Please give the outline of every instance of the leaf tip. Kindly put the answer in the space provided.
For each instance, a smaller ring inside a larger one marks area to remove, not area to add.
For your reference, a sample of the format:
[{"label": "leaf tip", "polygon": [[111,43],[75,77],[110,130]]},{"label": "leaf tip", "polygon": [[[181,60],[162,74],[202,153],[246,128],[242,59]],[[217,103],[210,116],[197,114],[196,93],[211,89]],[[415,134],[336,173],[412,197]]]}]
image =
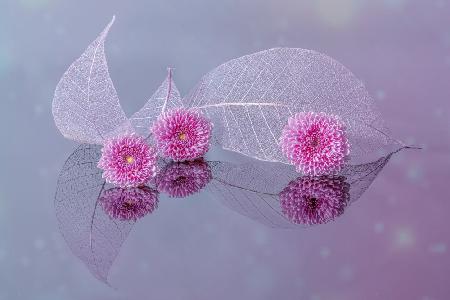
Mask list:
[{"label": "leaf tip", "polygon": [[112,25],[114,24],[115,20],[115,16],[114,14],[111,20],[106,27],[103,32],[103,35],[106,35],[109,31]]},{"label": "leaf tip", "polygon": [[170,81],[172,81],[173,73],[174,68],[172,67],[167,67],[167,79]]}]

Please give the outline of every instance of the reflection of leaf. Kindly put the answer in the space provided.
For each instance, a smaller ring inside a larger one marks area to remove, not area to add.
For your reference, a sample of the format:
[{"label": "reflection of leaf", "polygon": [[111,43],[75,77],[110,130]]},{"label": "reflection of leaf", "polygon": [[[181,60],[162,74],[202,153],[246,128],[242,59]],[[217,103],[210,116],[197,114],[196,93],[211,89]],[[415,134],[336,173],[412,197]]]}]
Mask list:
[{"label": "reflection of leaf", "polygon": [[109,270],[113,263],[123,243],[133,226],[134,221],[120,221],[112,219],[102,210],[97,199],[106,187],[100,171],[96,166],[101,154],[99,146],[87,145],[80,145],[66,162],[59,176],[55,199],[55,208],[60,230],[72,252],[83,261],[94,276],[100,280],[106,283]]},{"label": "reflection of leaf", "polygon": [[62,77],[56,88],[52,106],[55,122],[58,128],[65,137],[81,142],[97,144],[101,144],[107,138],[117,133],[129,130],[131,128],[125,114],[120,105],[119,100],[111,79],[109,75],[107,63],[104,51],[104,43],[109,30],[114,20],[112,20],[94,42],[91,43],[79,59],[73,63]]},{"label": "reflection of leaf", "polygon": [[281,212],[277,195],[264,193],[254,190],[243,188],[237,185],[231,184],[221,180],[222,179],[213,179],[208,186],[208,190],[212,192],[215,197],[219,198],[224,205],[234,211],[242,215],[259,222],[267,226],[277,228],[290,228],[294,226],[286,218]]},{"label": "reflection of leaf", "polygon": [[183,106],[179,92],[172,78],[172,70],[169,68],[169,73],[166,79],[143,107],[130,118],[130,120],[136,131],[138,133],[145,137],[149,135],[151,126],[156,119],[164,112],[170,109]]},{"label": "reflection of leaf", "polygon": [[350,185],[350,203],[358,200],[371,184],[386,165],[394,153],[395,154],[402,149],[392,152],[386,156],[382,157],[375,161],[370,163],[353,166],[349,165],[345,166],[342,171],[341,169],[340,175],[344,176],[346,180]]},{"label": "reflection of leaf", "polygon": [[[288,228],[296,226],[289,221],[283,214],[280,205],[278,195],[289,183],[299,177],[293,166],[278,164],[260,162],[259,164],[255,163],[246,163],[238,165],[226,162],[218,162],[213,169],[213,179],[209,185],[208,188],[224,205],[242,215],[257,221],[263,224],[271,227]],[[346,182],[350,185],[350,203],[358,200],[364,192],[370,185],[389,160],[393,154],[401,150],[400,149],[373,162],[354,166],[350,165],[343,168],[339,175],[344,177]]]},{"label": "reflection of leaf", "polygon": [[215,130],[221,133],[219,142],[226,149],[244,154],[264,161],[287,162],[286,158],[282,156],[278,143],[282,129],[287,122],[288,117],[299,111],[308,111],[323,112],[339,116],[346,123],[349,139],[352,145],[351,163],[355,164],[376,158],[380,148],[388,152],[387,146],[391,145],[392,141],[387,135],[379,114],[375,109],[372,100],[361,81],[342,65],[328,56],[309,50],[290,48],[278,48],[259,52],[228,61],[207,74],[184,101],[187,107],[200,108],[216,122]]},{"label": "reflection of leaf", "polygon": [[217,162],[212,169],[213,175],[213,179],[206,188],[227,207],[242,215],[259,222],[269,227],[284,228],[289,228],[294,226],[285,217],[282,213],[279,205],[278,194],[291,179],[299,175],[291,166],[283,164],[267,164],[257,161],[252,163],[235,164],[227,162]]}]

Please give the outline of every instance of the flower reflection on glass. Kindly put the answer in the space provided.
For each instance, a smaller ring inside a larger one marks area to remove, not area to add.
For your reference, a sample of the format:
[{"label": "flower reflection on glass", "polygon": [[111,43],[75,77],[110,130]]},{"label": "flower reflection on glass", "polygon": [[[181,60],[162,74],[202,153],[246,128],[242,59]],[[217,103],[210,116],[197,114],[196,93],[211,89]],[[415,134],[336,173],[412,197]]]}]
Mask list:
[{"label": "flower reflection on glass", "polygon": [[157,158],[156,151],[150,146],[146,142],[144,138],[134,135],[127,135],[115,138],[106,142],[102,150],[102,155],[97,166],[103,170],[103,177],[108,182],[123,187],[134,187],[145,184],[150,178],[156,176],[156,164]]},{"label": "flower reflection on glass", "polygon": [[193,194],[199,191],[207,185],[213,177],[208,163],[201,159],[192,161],[184,162],[173,162],[166,167],[156,178],[156,183],[158,191],[167,194],[171,197],[182,198]]},{"label": "flower reflection on glass", "polygon": [[158,205],[158,193],[147,186],[141,186],[143,187],[131,188],[120,188],[116,187],[103,191],[99,198],[99,202],[106,213],[113,219],[117,219],[123,221],[135,221],[154,211]]},{"label": "flower reflection on glass", "polygon": [[151,129],[155,139],[158,149],[163,156],[173,159],[175,161],[183,161],[196,159],[204,155],[209,150],[209,143],[212,127],[211,123],[201,112],[197,111],[178,108],[162,115],[153,125]]},{"label": "flower reflection on glass", "polygon": [[281,146],[283,154],[296,166],[298,172],[302,172],[308,175],[319,175],[332,174],[340,170],[346,158],[350,151],[350,147],[345,130],[345,125],[336,116],[319,113],[309,112],[307,113],[299,113],[294,116],[289,118],[287,125],[284,127],[281,138]]},{"label": "flower reflection on glass", "polygon": [[283,214],[292,222],[297,224],[312,225],[327,223],[343,213],[349,201],[350,196],[349,193],[350,185],[345,181],[345,177],[339,176],[322,176],[316,177],[308,176],[304,176],[290,182],[286,188],[279,194],[280,203]]}]

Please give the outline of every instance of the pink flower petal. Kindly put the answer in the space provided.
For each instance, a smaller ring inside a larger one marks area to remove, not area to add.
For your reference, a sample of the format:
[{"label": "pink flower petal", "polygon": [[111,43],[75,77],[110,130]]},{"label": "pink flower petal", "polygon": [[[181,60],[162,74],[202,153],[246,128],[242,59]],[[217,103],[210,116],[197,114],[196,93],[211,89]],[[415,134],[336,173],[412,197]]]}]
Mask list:
[{"label": "pink flower petal", "polygon": [[103,192],[99,198],[99,202],[106,213],[113,219],[117,219],[123,221],[135,221],[154,211],[158,205],[158,196],[157,192],[146,186],[134,188],[112,188]]},{"label": "pink flower petal", "polygon": [[172,159],[175,161],[180,161],[193,160],[202,156],[208,151],[212,125],[210,121],[198,111],[183,109],[179,108],[170,111],[162,115],[153,125],[151,129],[159,151],[164,156]]},{"label": "pink flower petal", "polygon": [[158,191],[167,194],[172,197],[182,198],[193,194],[199,191],[207,185],[212,178],[212,173],[207,163],[202,159],[184,162],[174,162],[168,165],[156,178],[156,183]]},{"label": "pink flower petal", "polygon": [[143,138],[135,135],[127,135],[115,138],[106,142],[102,150],[102,155],[97,166],[104,171],[102,176],[108,182],[123,187],[134,187],[145,184],[148,180],[156,175],[156,168],[157,158],[156,151],[150,146],[146,142]]},{"label": "pink flower petal", "polygon": [[350,186],[342,176],[321,176],[319,177],[305,176],[292,181],[288,185],[279,195],[281,208],[284,215],[293,223],[308,225],[323,224],[333,220],[344,212],[350,198],[349,190]]},{"label": "pink flower petal", "polygon": [[281,141],[281,146],[283,154],[295,165],[298,171],[308,175],[317,175],[332,174],[338,172],[343,165],[350,151],[350,146],[346,134],[345,126],[336,116],[319,113],[310,112],[306,113],[299,113],[289,119],[282,132]]}]

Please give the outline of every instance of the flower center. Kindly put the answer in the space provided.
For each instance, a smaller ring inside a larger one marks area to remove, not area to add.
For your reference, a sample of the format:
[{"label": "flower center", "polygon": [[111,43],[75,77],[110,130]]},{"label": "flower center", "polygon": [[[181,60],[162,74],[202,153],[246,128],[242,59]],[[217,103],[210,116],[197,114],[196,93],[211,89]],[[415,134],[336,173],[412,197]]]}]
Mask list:
[{"label": "flower center", "polygon": [[134,207],[134,200],[131,199],[127,199],[127,201],[126,199],[122,205],[122,208],[126,210],[132,210]]},{"label": "flower center", "polygon": [[188,179],[184,176],[179,176],[179,177],[175,179],[175,183],[178,184],[184,184],[187,180]]},{"label": "flower center", "polygon": [[125,157],[125,161],[129,164],[132,164],[135,160],[133,156],[128,155],[128,156]]},{"label": "flower center", "polygon": [[182,132],[182,134],[181,132],[178,136],[179,140],[183,141],[186,140],[186,134]]},{"label": "flower center", "polygon": [[318,204],[317,198],[313,196],[314,197],[309,198],[307,202],[309,209],[314,210],[317,208]]}]

